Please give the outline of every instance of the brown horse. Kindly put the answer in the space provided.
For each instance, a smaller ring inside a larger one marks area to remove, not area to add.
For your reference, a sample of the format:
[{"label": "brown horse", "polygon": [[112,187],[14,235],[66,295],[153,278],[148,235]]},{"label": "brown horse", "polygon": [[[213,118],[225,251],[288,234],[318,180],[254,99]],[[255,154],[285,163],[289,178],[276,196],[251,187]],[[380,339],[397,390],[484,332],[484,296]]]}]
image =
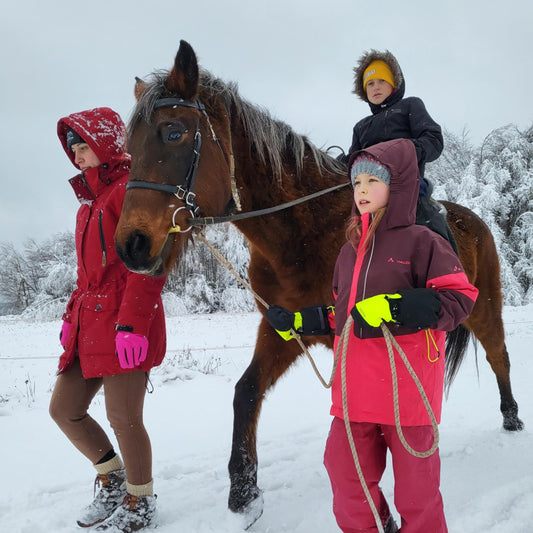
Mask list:
[{"label": "brown horse", "polygon": [[[168,272],[184,251],[189,239],[194,239],[190,218],[200,214],[216,217],[230,214],[240,204],[244,213],[276,206],[347,181],[346,168],[290,128],[241,98],[234,85],[224,83],[204,71],[200,72],[193,49],[182,40],[172,71],[155,73],[148,84],[138,79],[134,90],[138,101],[129,128],[129,149],[132,155],[131,176],[115,238],[118,252],[125,263],[132,270],[156,275]],[[295,310],[318,303],[332,303],[331,279],[337,254],[345,241],[344,228],[352,207],[352,190],[346,187],[290,208],[253,218],[240,219],[234,223],[247,239],[250,249],[249,280],[256,293],[267,302]],[[474,213],[456,204],[445,202],[450,225],[457,241],[461,260],[470,280],[479,290],[479,298],[468,321],[449,336],[447,347],[447,382],[449,386],[464,353],[470,331],[481,342],[498,382],[505,430],[520,430],[523,426],[511,391],[509,358],[504,342],[499,261],[493,239],[487,227]],[[245,513],[261,502],[261,493],[257,485],[256,429],[263,398],[266,392],[302,353],[299,344],[282,340],[264,318],[260,323],[253,360],[235,387],[233,445],[229,466],[231,482],[229,506],[232,511]],[[333,340],[328,336],[304,339],[307,345],[319,342],[331,348]]]}]

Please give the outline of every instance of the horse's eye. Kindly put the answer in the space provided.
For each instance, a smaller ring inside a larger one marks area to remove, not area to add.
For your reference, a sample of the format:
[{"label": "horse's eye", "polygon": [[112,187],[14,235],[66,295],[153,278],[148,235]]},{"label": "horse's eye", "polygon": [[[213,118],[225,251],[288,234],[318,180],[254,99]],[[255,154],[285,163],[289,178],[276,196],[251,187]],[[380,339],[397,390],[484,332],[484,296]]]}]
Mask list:
[{"label": "horse's eye", "polygon": [[171,130],[166,132],[166,135],[164,139],[165,142],[175,142],[180,141],[183,135],[181,131],[177,130]]},{"label": "horse's eye", "polygon": [[173,124],[164,128],[161,133],[161,136],[164,143],[173,143],[181,141],[183,135],[187,130],[183,127],[178,126]]}]

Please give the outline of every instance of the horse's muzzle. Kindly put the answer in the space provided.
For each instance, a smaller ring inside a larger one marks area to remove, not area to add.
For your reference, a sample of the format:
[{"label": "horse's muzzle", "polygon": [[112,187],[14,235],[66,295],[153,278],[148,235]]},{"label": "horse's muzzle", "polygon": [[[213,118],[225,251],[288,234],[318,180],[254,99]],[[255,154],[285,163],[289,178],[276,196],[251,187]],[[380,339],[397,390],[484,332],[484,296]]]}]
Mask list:
[{"label": "horse's muzzle", "polygon": [[[163,272],[163,259],[161,255],[150,257],[150,252],[152,245],[152,241],[150,237],[141,231],[135,230],[126,239],[124,247],[115,242],[117,253],[128,269],[134,272],[155,276],[160,276]],[[168,247],[165,245],[164,250]]]}]

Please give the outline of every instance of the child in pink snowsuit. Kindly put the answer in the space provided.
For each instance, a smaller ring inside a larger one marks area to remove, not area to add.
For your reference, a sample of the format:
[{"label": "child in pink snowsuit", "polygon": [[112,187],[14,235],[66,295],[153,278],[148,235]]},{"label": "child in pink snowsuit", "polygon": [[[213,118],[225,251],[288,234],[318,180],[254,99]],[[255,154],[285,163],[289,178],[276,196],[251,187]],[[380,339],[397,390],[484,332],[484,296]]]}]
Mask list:
[{"label": "child in pink snowsuit", "polygon": [[[478,291],[467,279],[458,257],[446,240],[426,227],[415,224],[419,182],[417,159],[414,144],[406,139],[397,139],[375,145],[352,155],[349,165],[351,182],[354,187],[355,214],[347,230],[348,241],[341,249],[336,264],[333,282],[335,302],[335,350],[347,318],[351,315],[354,319],[347,346],[346,371],[348,415],[362,471],[386,533],[399,531],[379,485],[385,468],[387,449],[391,451],[394,476],[394,502],[401,519],[401,533],[447,533],[440,489],[440,461],[438,449],[428,458],[412,456],[400,441],[395,425],[392,377],[387,348],[380,325],[384,320],[404,352],[421,382],[438,424],[441,416],[444,374],[445,332],[453,330],[468,317],[474,305]],[[345,533],[377,532],[378,528],[355,468],[344,422],[340,363],[333,382],[331,413],[334,417],[326,446],[324,460],[333,489],[333,510],[340,529]],[[411,447],[422,452],[431,448],[434,438],[431,421],[418,389],[396,350],[400,420],[404,436]],[[277,330],[287,329],[280,317],[289,312],[278,307],[270,307],[266,316]],[[303,323],[298,333],[307,334],[316,329],[305,321],[314,314],[302,311]]]}]

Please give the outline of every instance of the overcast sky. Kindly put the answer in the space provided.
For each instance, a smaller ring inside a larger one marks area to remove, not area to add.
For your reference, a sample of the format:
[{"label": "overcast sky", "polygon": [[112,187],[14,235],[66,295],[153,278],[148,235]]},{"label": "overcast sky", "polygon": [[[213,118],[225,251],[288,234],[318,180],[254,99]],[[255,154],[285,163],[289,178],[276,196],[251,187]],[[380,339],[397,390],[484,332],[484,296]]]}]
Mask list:
[{"label": "overcast sky", "polygon": [[530,93],[533,85],[531,54],[533,3],[529,0],[392,1],[324,0],[158,0],[154,3],[137,0],[92,0],[80,3],[57,0],[25,0],[4,5],[0,27],[1,92],[0,137],[0,241],[19,243],[33,237],[39,241],[65,230],[73,230],[78,204],[66,180],[77,172],[62,150],[56,134],[57,119],[71,113],[99,106],[114,107],[127,123],[134,104],[134,76],[145,77],[155,70],[171,68],[181,38],[194,47],[201,66],[224,80],[237,82],[242,96],[267,110],[321,147],[337,144],[349,148],[353,123],[370,113],[368,107],[352,94],[352,68],[364,50],[388,49],[397,57],[406,79],[406,96],[421,96],[433,118],[448,130],[460,134],[466,127],[475,146],[493,129],[512,123],[525,130],[533,121]]}]

